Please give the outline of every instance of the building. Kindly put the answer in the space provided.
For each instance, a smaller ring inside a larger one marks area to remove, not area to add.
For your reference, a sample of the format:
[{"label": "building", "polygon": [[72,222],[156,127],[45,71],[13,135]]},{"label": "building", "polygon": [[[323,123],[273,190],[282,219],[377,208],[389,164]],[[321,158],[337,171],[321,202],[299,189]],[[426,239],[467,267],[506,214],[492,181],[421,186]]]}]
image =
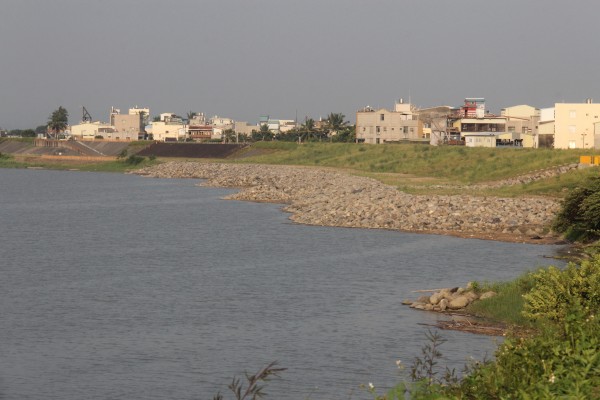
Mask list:
[{"label": "building", "polygon": [[465,146],[470,147],[496,147],[497,143],[497,136],[495,133],[487,132],[476,132],[472,133],[464,133],[463,135]]},{"label": "building", "polygon": [[543,148],[554,148],[554,141],[555,119],[554,115],[555,111],[554,107],[549,108],[544,108],[540,109],[540,118],[538,124],[538,147]]},{"label": "building", "polygon": [[110,116],[110,124],[114,129],[115,135],[111,135],[106,139],[125,140],[138,140],[139,138],[143,139],[145,134],[143,119],[145,111],[143,112],[135,112],[127,114],[120,114],[120,110],[113,107],[112,106]]},{"label": "building", "polygon": [[435,107],[420,109],[417,112],[419,121],[421,121],[423,128],[423,138],[430,138],[430,144],[435,146],[436,145],[447,143],[452,139],[458,140],[460,137],[453,137],[459,130],[455,130],[449,122],[451,122],[452,115],[456,113],[456,109],[448,106],[439,106]]},{"label": "building", "polygon": [[202,141],[211,140],[213,133],[213,127],[210,125],[189,125],[187,129],[188,136],[191,140],[198,141]]},{"label": "building", "polygon": [[368,106],[358,111],[356,115],[356,133],[357,141],[366,143],[375,144],[406,142],[412,141],[419,142],[423,141],[422,126],[415,111],[410,103],[404,103],[402,99],[394,106],[393,112],[383,108],[376,110]]},{"label": "building", "polygon": [[461,108],[461,117],[466,118],[483,118],[486,112],[485,109],[485,98],[465,98],[464,104]]},{"label": "building", "polygon": [[140,108],[136,106],[135,107],[128,110],[128,114],[131,115],[141,115],[142,117],[142,122],[143,126],[147,125],[149,123],[150,113],[150,109],[148,108]]},{"label": "building", "polygon": [[585,103],[556,103],[554,109],[554,148],[561,149],[572,149],[577,148],[596,149],[600,148],[600,142],[596,142],[596,136],[595,123],[600,122],[600,104],[594,104],[592,99],[587,99]]},{"label": "building", "polygon": [[541,115],[541,110],[532,106],[526,105],[518,105],[505,108],[501,110],[501,117],[505,118],[506,126],[505,134],[499,135],[499,139],[506,140],[518,143],[523,147],[535,148],[539,147],[538,138],[539,140],[539,126]]},{"label": "building", "polygon": [[233,130],[239,135],[243,135],[250,136],[252,135],[252,131],[257,131],[260,129],[255,125],[253,125],[243,121],[235,121]]},{"label": "building", "polygon": [[83,140],[106,139],[114,132],[114,128],[112,125],[98,121],[85,121],[78,124],[71,126],[71,136],[79,140]]},{"label": "building", "polygon": [[147,133],[150,134],[153,140],[162,141],[174,141],[185,140],[187,130],[182,118],[172,113],[161,113],[158,121],[153,121],[151,124],[150,131]]}]

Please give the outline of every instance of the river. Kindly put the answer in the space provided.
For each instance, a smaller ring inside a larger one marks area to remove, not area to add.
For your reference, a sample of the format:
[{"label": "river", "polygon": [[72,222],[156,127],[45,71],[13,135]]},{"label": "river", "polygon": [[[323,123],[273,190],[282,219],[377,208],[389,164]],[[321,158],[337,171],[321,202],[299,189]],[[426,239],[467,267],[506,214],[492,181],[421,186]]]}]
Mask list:
[{"label": "river", "polygon": [[[559,247],[508,243],[374,230],[305,226],[291,223],[279,205],[222,200],[232,189],[197,187],[198,180],[154,179],[131,175],[61,171],[0,169],[0,399],[209,399],[220,390],[228,398],[227,386],[233,376],[255,371],[275,359],[288,370],[265,387],[271,399],[358,399],[370,397],[357,386],[371,381],[378,387],[388,387],[407,375],[395,367],[398,359],[408,366],[425,343],[424,332],[441,316],[401,306],[401,300],[418,296],[412,290],[464,285],[469,280],[506,280],[549,262],[543,256],[553,255]],[[479,359],[492,354],[499,339],[443,330],[442,363],[458,370],[471,358]]]}]

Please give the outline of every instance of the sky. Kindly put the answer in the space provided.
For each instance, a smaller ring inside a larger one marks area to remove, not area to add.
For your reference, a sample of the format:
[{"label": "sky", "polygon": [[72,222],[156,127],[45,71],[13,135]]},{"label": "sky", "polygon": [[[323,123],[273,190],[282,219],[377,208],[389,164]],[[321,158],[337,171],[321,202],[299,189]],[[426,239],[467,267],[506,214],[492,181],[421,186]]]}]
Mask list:
[{"label": "sky", "polygon": [[598,25],[600,2],[596,0],[157,0],[2,0],[0,4],[0,128],[25,129],[45,124],[52,112],[60,106],[67,108],[71,125],[80,121],[84,105],[95,120],[107,121],[110,108],[150,107],[152,117],[166,111],[185,116],[190,111],[256,123],[262,114],[281,119],[325,118],[331,112],[342,113],[353,123],[357,109],[367,106],[391,108],[401,98],[423,108],[440,105],[460,106],[465,97],[485,97],[487,110],[498,114],[503,107],[522,104],[549,108],[557,102],[582,102],[591,97],[600,101],[600,32]]}]

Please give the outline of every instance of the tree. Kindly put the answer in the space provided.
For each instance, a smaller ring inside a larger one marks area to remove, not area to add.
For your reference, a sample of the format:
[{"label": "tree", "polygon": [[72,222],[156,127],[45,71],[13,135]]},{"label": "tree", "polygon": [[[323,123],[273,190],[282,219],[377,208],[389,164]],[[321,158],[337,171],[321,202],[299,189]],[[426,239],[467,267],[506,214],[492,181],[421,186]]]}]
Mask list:
[{"label": "tree", "polygon": [[49,118],[48,126],[48,130],[54,133],[55,137],[58,136],[58,133],[63,131],[67,128],[68,124],[68,111],[63,107],[61,106],[51,114]]},{"label": "tree", "polygon": [[46,125],[41,125],[35,128],[35,133],[38,134],[46,134],[47,132],[48,126]]},{"label": "tree", "polygon": [[187,117],[188,121],[192,120],[197,114],[198,113],[190,111],[187,113]]},{"label": "tree", "polygon": [[[304,136],[306,141],[308,141],[312,134],[313,135],[314,135],[315,127],[315,123],[313,119],[311,118],[305,117],[305,121],[302,125],[302,129],[305,133],[301,136]],[[299,137],[299,142],[301,142],[303,137]]]},{"label": "tree", "polygon": [[235,142],[237,143],[238,142],[236,132],[232,129],[227,129],[223,131],[223,139],[224,143]]},{"label": "tree", "polygon": [[348,122],[345,119],[345,115],[341,113],[330,113],[327,118],[326,123],[329,137],[331,141],[334,135],[337,135],[339,131],[345,127]]},{"label": "tree", "polygon": [[267,124],[262,124],[259,131],[253,131],[253,135],[252,136],[254,140],[261,140],[263,141],[269,139],[267,140],[272,140],[273,136],[274,136]]}]

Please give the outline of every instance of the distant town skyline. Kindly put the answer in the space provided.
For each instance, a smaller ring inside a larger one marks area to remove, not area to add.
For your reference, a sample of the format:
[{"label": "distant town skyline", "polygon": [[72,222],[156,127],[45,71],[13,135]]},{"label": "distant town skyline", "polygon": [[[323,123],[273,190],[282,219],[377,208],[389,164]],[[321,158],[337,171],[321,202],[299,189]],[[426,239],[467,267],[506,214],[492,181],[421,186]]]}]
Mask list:
[{"label": "distant town skyline", "polygon": [[184,115],[191,110],[256,123],[262,114],[284,119],[325,118],[329,112],[343,113],[352,122],[358,109],[366,106],[391,108],[400,97],[422,108],[440,105],[459,106],[465,97],[483,97],[490,112],[499,113],[501,108],[518,104],[549,108],[557,102],[583,102],[588,98],[600,98],[596,23],[600,2],[594,0],[556,1],[541,0],[476,2],[465,0],[447,2],[431,0],[338,1],[224,0],[173,0],[166,5],[161,1],[108,0],[104,1],[59,0],[48,2],[29,0],[4,0],[0,17],[0,127],[7,129],[28,129],[46,123],[50,114],[61,105],[69,111],[69,123],[78,123],[84,105],[95,120],[107,120],[111,105],[125,110],[134,106],[149,107],[153,116],[166,111]]}]

